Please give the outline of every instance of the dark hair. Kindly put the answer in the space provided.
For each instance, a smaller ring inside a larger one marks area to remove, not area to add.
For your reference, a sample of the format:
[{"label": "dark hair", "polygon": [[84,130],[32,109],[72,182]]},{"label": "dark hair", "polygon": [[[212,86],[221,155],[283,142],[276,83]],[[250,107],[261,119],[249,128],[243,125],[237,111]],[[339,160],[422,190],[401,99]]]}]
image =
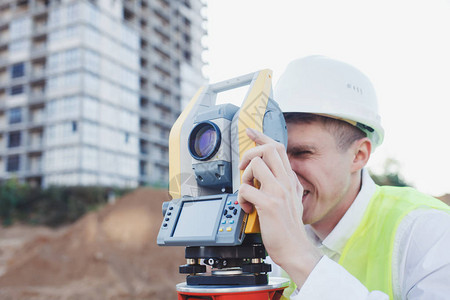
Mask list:
[{"label": "dark hair", "polygon": [[345,121],[332,118],[320,115],[309,113],[283,113],[287,124],[290,123],[298,123],[309,124],[314,122],[318,122],[322,124],[335,138],[338,149],[343,151],[348,150],[351,145],[356,141],[365,137],[367,137],[366,133],[356,127]]}]

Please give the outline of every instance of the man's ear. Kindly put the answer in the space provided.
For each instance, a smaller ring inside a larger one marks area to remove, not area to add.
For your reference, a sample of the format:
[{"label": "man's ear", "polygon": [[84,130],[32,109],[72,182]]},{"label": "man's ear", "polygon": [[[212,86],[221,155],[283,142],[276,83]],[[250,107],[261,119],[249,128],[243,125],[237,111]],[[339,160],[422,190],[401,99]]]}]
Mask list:
[{"label": "man's ear", "polygon": [[354,143],[351,147],[353,152],[354,158],[352,163],[352,167],[351,171],[354,172],[361,170],[367,163],[369,159],[371,154],[372,144],[369,138],[363,138],[354,142]]}]

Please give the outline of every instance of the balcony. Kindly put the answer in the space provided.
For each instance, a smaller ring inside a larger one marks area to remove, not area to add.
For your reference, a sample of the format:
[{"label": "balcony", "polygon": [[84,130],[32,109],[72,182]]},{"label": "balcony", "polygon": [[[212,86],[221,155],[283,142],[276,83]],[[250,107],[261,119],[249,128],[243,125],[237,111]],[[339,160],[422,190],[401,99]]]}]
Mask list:
[{"label": "balcony", "polygon": [[43,15],[47,13],[48,11],[48,4],[36,2],[33,10],[33,14],[36,16],[37,15]]},{"label": "balcony", "polygon": [[44,110],[42,109],[36,109],[38,110],[34,110],[31,114],[30,122],[35,123],[41,123],[45,121],[44,114]]},{"label": "balcony", "polygon": [[173,105],[173,103],[170,96],[162,96],[158,99],[155,99],[154,104],[158,107],[160,107],[167,110],[171,110]]},{"label": "balcony", "polygon": [[42,173],[42,160],[40,159],[30,159],[30,161],[27,169],[28,173],[27,176],[36,175]]},{"label": "balcony", "polygon": [[164,152],[164,154],[162,153],[159,155],[154,155],[152,160],[155,165],[158,165],[165,168],[169,167],[169,160],[168,153]]},{"label": "balcony", "polygon": [[31,75],[31,79],[32,81],[36,81],[43,80],[44,79],[46,74],[45,69],[46,68],[36,68],[32,71]]},{"label": "balcony", "polygon": [[[4,110],[5,108],[6,110],[5,98],[6,97],[0,97],[0,111]],[[0,126],[1,128],[1,123]]]},{"label": "balcony", "polygon": [[156,32],[162,36],[164,40],[170,40],[170,31],[168,27],[160,25],[154,25],[154,27],[153,27],[155,31]]},{"label": "balcony", "polygon": [[165,75],[170,76],[171,73],[170,62],[166,62],[161,60],[159,60],[154,63],[154,67],[158,70],[164,73]]},{"label": "balcony", "polygon": [[146,162],[142,161],[141,160],[139,168],[139,172],[140,180],[142,181],[146,181],[146,179],[145,179],[147,176],[148,175],[147,170]]},{"label": "balcony", "polygon": [[169,118],[161,117],[161,115],[156,113],[152,113],[151,115],[151,119],[154,123],[162,126],[163,127],[167,129],[171,129],[173,125],[174,121],[175,120],[170,120]]},{"label": "balcony", "polygon": [[7,63],[8,65],[8,58],[7,60],[6,55],[1,55],[0,58],[0,67],[5,66]]},{"label": "balcony", "polygon": [[171,54],[171,48],[169,42],[165,42],[161,41],[162,42],[152,41],[152,45],[155,49],[157,51],[168,58],[170,58]]},{"label": "balcony", "polygon": [[1,31],[0,34],[0,45],[3,45],[8,43],[9,41],[9,35],[7,31]]},{"label": "balcony", "polygon": [[35,37],[40,36],[46,34],[47,30],[47,24],[45,23],[44,23],[35,24],[35,25],[33,29],[33,36]]},{"label": "balcony", "polygon": [[2,26],[9,24],[12,18],[12,12],[10,11],[6,11],[8,12],[3,12],[0,16],[0,27],[4,27]]},{"label": "balcony", "polygon": [[167,147],[168,145],[168,138],[163,138],[155,134],[153,134],[148,137],[150,137],[149,141],[160,146]]},{"label": "balcony", "polygon": [[31,54],[32,59],[45,56],[47,52],[47,47],[46,43],[40,43],[42,44],[34,45],[32,49]]},{"label": "balcony", "polygon": [[168,9],[164,9],[159,7],[155,7],[153,11],[154,11],[155,15],[160,19],[161,23],[168,25],[170,22],[170,13],[166,12],[168,11]]},{"label": "balcony", "polygon": [[39,122],[28,122],[28,128],[30,129],[37,130],[35,129],[42,130],[44,125],[44,120],[43,120]]},{"label": "balcony", "polygon": [[141,124],[140,128],[140,132],[148,135],[150,134],[150,126],[149,128],[148,124]]},{"label": "balcony", "polygon": [[0,76],[0,88],[4,88],[10,85],[10,84],[11,78],[10,80],[9,76]]},{"label": "balcony", "polygon": [[41,138],[35,138],[37,139],[32,139],[29,144],[27,150],[32,153],[41,152],[42,152],[43,144],[43,139]]},{"label": "balcony", "polygon": [[147,156],[149,153],[148,147],[142,147],[141,145],[140,150],[140,155]]},{"label": "balcony", "polygon": [[29,94],[28,104],[29,103],[31,105],[40,104],[45,102],[45,93],[44,91],[41,91],[37,92],[33,92]]},{"label": "balcony", "polygon": [[170,77],[167,77],[161,76],[156,80],[154,80],[154,85],[163,90],[169,93],[172,89],[172,83]]},{"label": "balcony", "polygon": [[170,9],[170,2],[166,1],[161,1],[155,0],[157,1],[149,1],[149,5],[152,10],[161,10],[166,11]]},{"label": "balcony", "polygon": [[150,89],[149,91],[148,89],[148,92],[151,102],[159,102],[161,98],[161,94],[159,93],[154,89]]}]

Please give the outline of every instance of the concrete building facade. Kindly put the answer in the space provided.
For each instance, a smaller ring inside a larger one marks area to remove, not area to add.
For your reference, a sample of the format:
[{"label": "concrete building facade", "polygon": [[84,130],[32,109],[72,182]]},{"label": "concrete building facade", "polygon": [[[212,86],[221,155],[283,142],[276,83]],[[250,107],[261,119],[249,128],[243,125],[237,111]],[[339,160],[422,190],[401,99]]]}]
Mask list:
[{"label": "concrete building facade", "polygon": [[15,177],[24,182],[40,186],[59,185],[81,185],[136,186],[140,184],[165,184],[168,180],[168,139],[170,128],[181,111],[183,105],[203,83],[202,38],[206,35],[204,12],[205,4],[199,0],[170,1],[166,0],[146,0],[132,1],[100,0],[96,1],[78,0],[26,0],[6,1],[0,3],[0,180]]}]

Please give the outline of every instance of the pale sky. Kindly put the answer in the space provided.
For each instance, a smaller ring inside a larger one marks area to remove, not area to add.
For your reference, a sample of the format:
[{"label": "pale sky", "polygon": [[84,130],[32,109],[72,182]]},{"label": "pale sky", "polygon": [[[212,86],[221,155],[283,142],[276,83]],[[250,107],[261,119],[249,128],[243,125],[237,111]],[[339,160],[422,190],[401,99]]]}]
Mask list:
[{"label": "pale sky", "polygon": [[289,62],[294,59],[308,55],[319,54],[347,62],[360,69],[372,80],[378,95],[382,124],[386,132],[384,143],[373,153],[369,167],[377,171],[387,157],[398,159],[401,165],[401,173],[406,181],[421,191],[437,196],[450,192],[450,68],[450,0],[379,0],[375,1],[353,0],[297,0],[209,0],[207,9],[208,23],[208,36],[204,43],[209,49],[204,56],[209,65],[204,69],[211,83],[242,75],[266,68],[273,70],[274,85]]}]

